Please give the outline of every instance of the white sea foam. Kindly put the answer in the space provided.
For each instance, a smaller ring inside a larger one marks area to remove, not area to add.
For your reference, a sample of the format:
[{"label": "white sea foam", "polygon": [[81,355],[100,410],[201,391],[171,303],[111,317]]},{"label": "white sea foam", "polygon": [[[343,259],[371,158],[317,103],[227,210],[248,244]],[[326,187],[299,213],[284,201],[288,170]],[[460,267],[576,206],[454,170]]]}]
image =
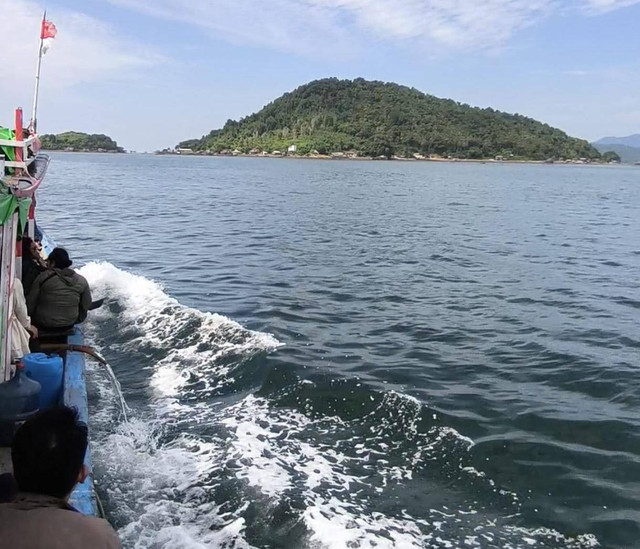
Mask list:
[{"label": "white sea foam", "polygon": [[[288,501],[298,501],[298,521],[307,532],[299,546],[311,548],[360,548],[529,547],[532,539],[540,547],[594,547],[595,539],[588,536],[570,540],[551,530],[529,530],[500,523],[500,517],[487,517],[475,509],[426,510],[417,517],[403,510],[386,514],[370,508],[363,494],[378,494],[404,486],[425,464],[445,460],[451,451],[466,452],[474,443],[447,426],[435,426],[427,432],[420,432],[421,404],[416,399],[388,391],[372,412],[353,423],[336,417],[314,418],[296,410],[275,407],[265,398],[249,395],[232,405],[212,405],[210,396],[233,380],[233,362],[228,357],[243,358],[278,347],[279,342],[270,335],[249,331],[225,317],[187,308],[165,294],[159,284],[104,263],[92,263],[81,269],[97,295],[107,295],[122,305],[117,318],[124,328],[120,351],[134,353],[140,344],[163,350],[163,357],[149,366],[148,407],[134,411],[134,418],[113,428],[116,407],[106,403],[114,398],[108,385],[99,384],[97,412],[92,415],[96,434],[94,450],[97,478],[125,546],[140,548],[251,548],[244,516],[250,506],[257,506],[263,514]],[[107,306],[94,315],[88,329],[99,335],[101,321],[108,321],[113,313]],[[480,482],[489,482],[482,473],[470,468],[459,471]],[[356,424],[367,424],[366,434],[351,435]],[[215,494],[229,495],[231,489],[234,498],[220,500]],[[191,336],[189,326],[198,326],[198,336]],[[396,458],[393,464],[388,456],[395,451]]]},{"label": "white sea foam", "polygon": [[[210,355],[206,358],[215,360],[231,352],[246,352],[276,348],[282,344],[270,334],[245,330],[241,325],[219,314],[202,312],[197,309],[186,307],[165,293],[161,284],[147,278],[120,269],[109,263],[103,262],[91,262],[78,270],[88,281],[95,296],[115,298],[123,305],[122,318],[139,329],[141,338],[161,346],[172,340],[179,332],[182,338],[187,335],[180,332],[190,324],[195,322],[200,339],[187,339],[192,344],[184,346],[193,353],[197,351],[198,344],[209,342],[217,343],[216,353]],[[108,307],[102,307],[94,312],[97,318],[110,315]],[[241,332],[251,335],[240,341],[234,337],[234,332]]]},{"label": "white sea foam", "polygon": [[400,519],[366,511],[353,496],[353,491],[367,485],[367,479],[349,472],[349,466],[361,459],[350,457],[326,444],[305,442],[300,435],[314,423],[313,428],[328,428],[327,419],[315,422],[294,410],[273,410],[265,399],[248,396],[240,403],[225,410],[222,422],[228,429],[229,442],[227,457],[242,460],[246,465],[235,474],[268,497],[276,499],[286,497],[289,491],[301,490],[306,506],[302,519],[309,532],[308,546],[333,548],[360,547],[365,548],[420,547],[424,536],[411,520]]},{"label": "white sea foam", "polygon": [[[221,315],[204,312],[184,306],[164,292],[160,284],[144,277],[121,270],[109,263],[89,263],[78,271],[88,280],[94,295],[117,301],[121,308],[117,319],[120,329],[130,336],[124,346],[134,357],[140,348],[162,348],[168,354],[154,365],[151,382],[151,386],[159,397],[173,397],[172,406],[180,406],[176,399],[190,386],[198,385],[200,397],[209,395],[234,381],[230,373],[230,366],[221,364],[221,359],[236,356],[246,359],[256,353],[272,350],[282,345],[276,338],[269,334],[247,330],[237,323]],[[94,326],[111,316],[110,308],[106,305],[91,314],[91,319]]]}]

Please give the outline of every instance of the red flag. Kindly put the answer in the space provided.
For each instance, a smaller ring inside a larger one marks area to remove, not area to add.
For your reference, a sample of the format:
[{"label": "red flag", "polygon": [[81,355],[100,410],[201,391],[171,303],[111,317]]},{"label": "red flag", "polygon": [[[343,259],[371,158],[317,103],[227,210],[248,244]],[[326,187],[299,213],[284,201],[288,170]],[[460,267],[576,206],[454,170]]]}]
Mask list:
[{"label": "red flag", "polygon": [[55,38],[57,31],[55,25],[51,22],[43,19],[42,24],[41,35],[41,39]]}]

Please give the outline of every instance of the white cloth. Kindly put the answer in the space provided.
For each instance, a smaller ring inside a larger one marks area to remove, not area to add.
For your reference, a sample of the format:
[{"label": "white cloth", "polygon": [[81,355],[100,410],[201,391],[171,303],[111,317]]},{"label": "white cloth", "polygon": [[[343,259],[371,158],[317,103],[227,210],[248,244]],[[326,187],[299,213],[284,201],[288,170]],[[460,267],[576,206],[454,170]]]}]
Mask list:
[{"label": "white cloth", "polygon": [[11,361],[19,360],[25,355],[30,353],[29,344],[30,335],[27,329],[32,324],[28,315],[24,293],[24,289],[20,280],[16,278],[12,287],[13,310],[11,318]]}]

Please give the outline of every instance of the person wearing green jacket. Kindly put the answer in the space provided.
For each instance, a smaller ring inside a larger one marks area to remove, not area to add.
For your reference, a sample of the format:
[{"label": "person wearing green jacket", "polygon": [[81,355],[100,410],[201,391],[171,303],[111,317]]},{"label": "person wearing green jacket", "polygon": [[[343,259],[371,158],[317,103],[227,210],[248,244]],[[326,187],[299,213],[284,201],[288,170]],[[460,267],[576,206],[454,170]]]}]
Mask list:
[{"label": "person wearing green jacket", "polygon": [[87,280],[70,268],[72,263],[67,252],[62,248],[55,248],[50,254],[47,260],[48,268],[35,279],[27,297],[27,307],[33,324],[39,328],[58,330],[69,329],[75,324],[84,321],[91,307],[92,299]]}]

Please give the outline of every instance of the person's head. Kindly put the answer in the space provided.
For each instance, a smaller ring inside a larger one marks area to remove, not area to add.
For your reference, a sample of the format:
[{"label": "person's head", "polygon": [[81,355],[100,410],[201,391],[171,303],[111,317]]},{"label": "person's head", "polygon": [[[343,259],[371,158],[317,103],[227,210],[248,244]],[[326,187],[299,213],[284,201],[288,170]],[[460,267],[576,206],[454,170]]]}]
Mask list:
[{"label": "person's head", "polygon": [[52,250],[47,259],[50,267],[54,267],[62,269],[70,267],[72,263],[66,250],[62,248],[57,247]]},{"label": "person's head", "polygon": [[77,410],[66,407],[58,407],[40,412],[25,422],[16,432],[12,446],[12,459],[15,479],[20,491],[52,496],[60,498],[68,498],[77,482],[84,482],[88,472],[83,464],[88,442],[88,430],[86,425],[78,420]]},{"label": "person's head", "polygon": [[32,259],[36,258],[40,254],[41,248],[40,243],[34,240],[27,236],[22,237],[22,254],[23,258],[28,258]]}]

